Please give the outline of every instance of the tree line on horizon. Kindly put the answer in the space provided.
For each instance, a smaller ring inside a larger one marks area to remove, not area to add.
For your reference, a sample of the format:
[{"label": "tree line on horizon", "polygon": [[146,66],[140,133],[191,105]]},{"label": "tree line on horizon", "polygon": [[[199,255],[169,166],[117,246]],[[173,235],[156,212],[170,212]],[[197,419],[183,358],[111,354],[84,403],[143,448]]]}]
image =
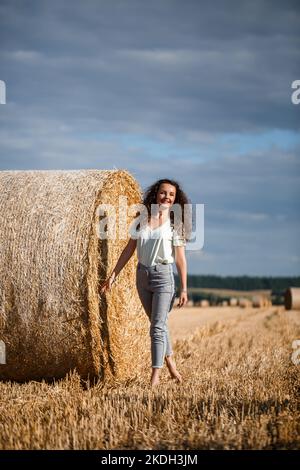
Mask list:
[{"label": "tree line on horizon", "polygon": [[[193,288],[211,288],[223,290],[227,290],[244,291],[267,290],[271,291],[271,300],[273,305],[283,305],[284,303],[285,293],[288,287],[300,287],[300,276],[293,277],[251,276],[229,276],[207,275],[188,275],[187,283],[188,289]],[[224,292],[217,293],[197,292],[189,293],[189,299],[195,302],[205,299],[209,301],[210,305],[217,305],[224,300],[229,300],[230,296],[225,294]],[[178,274],[175,274],[175,282],[177,293],[179,293],[179,288],[180,286]]]},{"label": "tree line on horizon", "polygon": [[[270,290],[273,292],[282,293],[289,287],[300,287],[300,276],[289,277],[269,276],[249,276],[245,275],[239,276],[229,276],[207,275],[195,275],[188,274],[187,279],[188,288],[211,288],[226,289],[246,291],[257,290]],[[178,274],[175,274],[176,286],[179,282]]]}]

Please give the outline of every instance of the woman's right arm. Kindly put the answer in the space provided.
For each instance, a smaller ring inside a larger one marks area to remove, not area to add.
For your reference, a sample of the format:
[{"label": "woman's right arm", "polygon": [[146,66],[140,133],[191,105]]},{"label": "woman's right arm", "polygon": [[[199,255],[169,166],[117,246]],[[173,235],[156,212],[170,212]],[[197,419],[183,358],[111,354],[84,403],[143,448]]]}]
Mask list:
[{"label": "woman's right arm", "polygon": [[103,293],[107,290],[111,290],[110,289],[117,276],[126,264],[133,254],[136,248],[137,244],[137,240],[135,239],[130,238],[127,244],[123,250],[116,264],[116,265],[111,274],[105,282],[99,286],[99,293]]}]

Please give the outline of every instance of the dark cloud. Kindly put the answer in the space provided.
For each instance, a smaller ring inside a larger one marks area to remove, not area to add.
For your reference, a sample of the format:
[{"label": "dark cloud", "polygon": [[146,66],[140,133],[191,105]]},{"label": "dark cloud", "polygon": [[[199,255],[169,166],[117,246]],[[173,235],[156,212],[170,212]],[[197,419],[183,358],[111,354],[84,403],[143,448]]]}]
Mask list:
[{"label": "dark cloud", "polygon": [[295,2],[227,2],[226,8],[224,2],[175,1],[157,2],[124,1],[116,2],[54,2],[33,2],[29,8],[20,2],[3,2],[1,8],[1,39],[4,46],[1,58],[3,79],[7,80],[9,96],[26,106],[33,102],[38,109],[47,107],[48,113],[58,114],[66,120],[79,113],[82,119],[94,118],[106,123],[107,128],[126,131],[126,121],[140,121],[142,116],[146,127],[156,131],[162,126],[171,133],[200,128],[211,132],[242,131],[272,128],[298,128],[298,110],[290,104],[291,83],[297,76],[299,65],[298,53],[300,45],[299,29],[300,11]]}]

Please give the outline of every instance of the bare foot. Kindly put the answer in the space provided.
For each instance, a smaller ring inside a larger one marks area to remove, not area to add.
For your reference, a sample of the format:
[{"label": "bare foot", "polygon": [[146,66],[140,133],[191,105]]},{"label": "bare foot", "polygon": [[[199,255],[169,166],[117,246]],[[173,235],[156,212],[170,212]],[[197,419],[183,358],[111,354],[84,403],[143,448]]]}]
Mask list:
[{"label": "bare foot", "polygon": [[160,370],[156,368],[155,367],[152,371],[151,383],[151,387],[153,388],[158,385],[160,381],[159,376],[159,374]]},{"label": "bare foot", "polygon": [[180,373],[178,371],[176,367],[175,361],[173,360],[172,356],[166,356],[165,359],[170,375],[172,379],[176,379],[179,383],[182,382],[182,377]]},{"label": "bare foot", "polygon": [[155,388],[159,383],[159,381],[160,383],[159,378],[155,379],[151,379],[151,388]]}]

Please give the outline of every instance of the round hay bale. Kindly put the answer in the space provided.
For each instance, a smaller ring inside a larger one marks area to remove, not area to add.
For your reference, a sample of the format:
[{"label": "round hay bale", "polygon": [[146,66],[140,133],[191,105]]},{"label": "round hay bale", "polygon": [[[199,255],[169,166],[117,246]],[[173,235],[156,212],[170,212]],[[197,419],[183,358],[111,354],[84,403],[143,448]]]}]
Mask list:
[{"label": "round hay bale", "polygon": [[262,308],[266,306],[266,300],[263,296],[259,295],[256,295],[252,297],[252,306],[255,308]]},{"label": "round hay bale", "polygon": [[239,306],[242,308],[248,308],[252,306],[252,302],[247,298],[241,297],[239,300]]},{"label": "round hay bale", "polygon": [[231,299],[230,297],[229,304],[229,305],[233,307],[233,306],[237,306],[238,304],[238,299],[233,297]]},{"label": "round hay bale", "polygon": [[288,310],[300,310],[300,288],[294,287],[289,287],[285,292],[285,309]]},{"label": "round hay bale", "polygon": [[200,306],[203,307],[209,307],[209,305],[210,305],[208,300],[204,299],[203,298],[200,302]]},{"label": "round hay bale", "polygon": [[223,300],[221,304],[223,307],[227,307],[228,305],[228,301],[227,300]]},{"label": "round hay bale", "polygon": [[[126,379],[142,370],[148,343],[148,319],[144,313],[135,286],[136,252],[120,273],[112,289],[100,296],[97,288],[109,275],[128,240],[118,238],[119,226],[116,222],[116,239],[99,239],[99,204],[110,204],[115,207],[118,222],[119,208],[119,196],[126,196],[128,205],[141,202],[141,190],[134,178],[125,170],[56,170],[52,171],[0,171],[0,338],[6,345],[6,364],[0,365],[0,379],[20,380],[62,378],[71,370],[76,369],[82,378],[111,378],[121,380]],[[126,212],[125,217],[128,226],[130,221]]]}]

